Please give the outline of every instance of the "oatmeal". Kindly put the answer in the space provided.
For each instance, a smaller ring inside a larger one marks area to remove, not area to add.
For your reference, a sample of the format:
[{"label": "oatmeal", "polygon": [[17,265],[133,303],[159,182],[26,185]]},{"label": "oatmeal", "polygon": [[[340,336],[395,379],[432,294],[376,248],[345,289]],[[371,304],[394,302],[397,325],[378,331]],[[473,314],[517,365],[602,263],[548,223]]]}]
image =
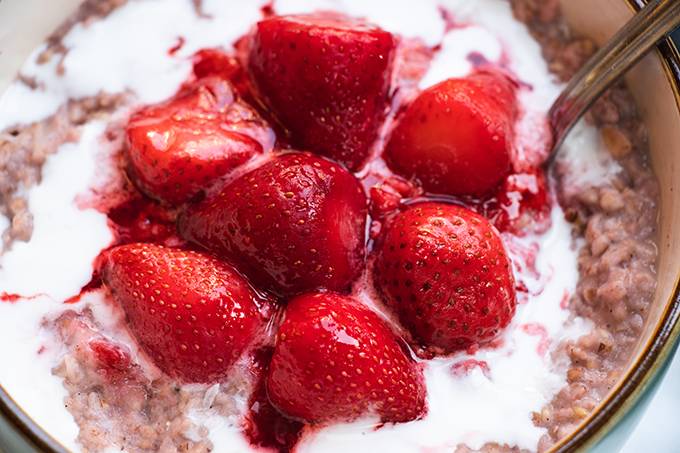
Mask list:
[{"label": "oatmeal", "polygon": [[[7,176],[0,184],[0,210],[7,219],[0,273],[0,320],[19,319],[29,328],[0,324],[22,350],[0,345],[0,358],[18,357],[16,370],[0,370],[0,382],[39,424],[69,449],[89,451],[343,451],[545,451],[576,428],[617,382],[640,335],[655,287],[657,183],[646,162],[646,136],[625,87],[612,88],[568,138],[553,175],[540,168],[551,137],[545,113],[565,81],[596,48],[590,40],[572,37],[555,1],[450,0],[413,6],[411,2],[278,1],[272,4],[181,0],[141,1],[90,1],[33,54],[0,103],[0,157]],[[35,111],[13,114],[21,103],[34,103]],[[427,145],[436,137],[447,151]],[[336,13],[288,16],[322,10]]]},{"label": "oatmeal", "polygon": [[54,153],[63,143],[79,141],[80,126],[93,120],[106,118],[111,112],[122,107],[124,103],[125,95],[110,95],[102,94],[95,97],[71,101],[47,119],[33,124],[28,127],[18,126],[7,129],[0,136],[0,156],[1,161],[0,170],[3,175],[0,190],[0,204],[3,214],[9,221],[11,225],[3,234],[4,251],[9,249],[15,240],[27,242],[31,238],[33,227],[32,215],[28,207],[28,201],[25,196],[25,192],[40,181],[42,168],[48,156]]},{"label": "oatmeal", "polygon": [[[132,361],[130,353],[124,345],[111,342],[97,333],[92,324],[92,314],[86,311],[80,314],[68,311],[55,320],[58,337],[70,351],[53,372],[62,378],[69,394],[65,402],[66,407],[73,413],[80,428],[78,441],[85,449],[95,451],[105,450],[113,444],[127,451],[181,451],[198,453],[212,451],[212,444],[208,439],[206,427],[193,421],[192,414],[212,410],[225,418],[237,416],[239,409],[234,394],[239,395],[245,401],[245,394],[249,389],[248,376],[232,376],[229,382],[204,388],[193,388],[182,387],[164,377],[152,380]],[[105,426],[102,420],[110,420]]]}]

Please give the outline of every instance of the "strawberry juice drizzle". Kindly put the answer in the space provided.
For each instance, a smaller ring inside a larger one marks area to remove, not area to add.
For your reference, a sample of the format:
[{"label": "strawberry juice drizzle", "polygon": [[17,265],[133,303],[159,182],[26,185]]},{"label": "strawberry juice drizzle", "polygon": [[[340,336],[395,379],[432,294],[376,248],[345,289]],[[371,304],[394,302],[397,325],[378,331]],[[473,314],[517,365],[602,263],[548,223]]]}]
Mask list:
[{"label": "strawberry juice drizzle", "polygon": [[23,301],[36,299],[46,294],[36,294],[28,296],[23,295],[14,293],[0,292],[0,303],[5,303],[12,304]]},{"label": "strawberry juice drizzle", "polygon": [[4,292],[3,292],[1,293],[0,294],[0,301],[4,302],[13,303],[14,303],[24,298],[23,296],[16,294],[12,294]]},{"label": "strawberry juice drizzle", "polygon": [[256,384],[248,405],[249,410],[244,425],[244,432],[252,444],[259,447],[269,448],[282,453],[292,452],[301,436],[302,431],[305,426],[303,423],[291,420],[281,415],[271,404],[267,396],[265,384],[265,375],[274,349],[270,347],[265,347],[255,352],[253,359],[253,371],[256,377]]},{"label": "strawberry juice drizzle", "polygon": [[456,363],[451,366],[452,373],[456,376],[464,376],[469,374],[475,369],[481,370],[484,375],[488,377],[490,376],[490,370],[489,366],[487,362],[474,359],[469,359]]},{"label": "strawberry juice drizzle", "polygon": [[97,264],[95,264],[92,279],[85,286],[81,288],[80,292],[76,295],[69,298],[64,301],[65,304],[74,304],[80,302],[81,298],[86,294],[90,292],[95,291],[101,288],[103,284],[99,272],[99,268]]},{"label": "strawberry juice drizzle", "polygon": [[175,225],[176,213],[137,193],[129,199],[108,211],[107,215],[110,221],[110,225],[116,234],[116,245],[137,242],[147,242],[165,245],[179,245],[184,242],[177,236]]},{"label": "strawberry juice drizzle", "polygon": [[521,326],[520,327],[523,331],[529,335],[538,337],[539,341],[537,347],[537,352],[540,356],[544,356],[548,352],[550,345],[551,341],[548,333],[546,329],[542,324],[538,323],[529,323]]},{"label": "strawberry juice drizzle", "polygon": [[264,18],[266,18],[276,15],[274,7],[275,4],[275,0],[271,0],[261,7],[261,13],[263,17]]},{"label": "strawberry juice drizzle", "polygon": [[184,45],[186,41],[186,40],[183,36],[179,36],[175,45],[174,45],[168,50],[168,54],[171,56],[175,55],[179,50],[181,50]]}]

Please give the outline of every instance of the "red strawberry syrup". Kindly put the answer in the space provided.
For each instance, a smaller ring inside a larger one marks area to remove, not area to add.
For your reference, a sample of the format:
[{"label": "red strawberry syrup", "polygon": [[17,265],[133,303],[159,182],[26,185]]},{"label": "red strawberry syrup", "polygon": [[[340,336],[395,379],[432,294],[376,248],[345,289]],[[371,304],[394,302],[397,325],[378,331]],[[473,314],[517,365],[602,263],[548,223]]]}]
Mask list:
[{"label": "red strawberry syrup", "polygon": [[548,352],[550,345],[551,340],[550,339],[549,334],[545,326],[539,323],[526,323],[528,324],[523,324],[520,328],[529,335],[538,337],[539,341],[537,347],[537,355],[544,356]]},{"label": "red strawberry syrup", "polygon": [[179,36],[176,43],[168,50],[168,54],[171,56],[175,55],[179,50],[181,50],[184,45],[186,41],[184,37],[180,36]]},{"label": "red strawberry syrup", "polygon": [[263,18],[267,18],[276,15],[275,8],[274,10],[275,0],[271,0],[261,7],[261,13]]},{"label": "red strawberry syrup", "polygon": [[146,242],[169,245],[181,241],[176,234],[175,221],[176,213],[139,194],[137,194],[126,201],[106,212],[111,226],[116,235],[116,245],[137,242]]},{"label": "red strawberry syrup", "polygon": [[80,293],[65,300],[64,303],[67,304],[74,304],[79,302],[84,295],[90,292],[101,288],[102,283],[97,267],[95,266],[92,279],[81,289]]},{"label": "red strawberry syrup", "polygon": [[488,378],[490,378],[490,369],[486,361],[481,361],[474,359],[469,359],[464,361],[453,364],[451,368],[452,373],[456,376],[462,377],[468,375],[475,369],[480,369],[484,375]]},{"label": "red strawberry syrup", "polygon": [[4,302],[13,303],[14,303],[23,298],[23,296],[16,294],[12,294],[4,292],[3,292],[1,293],[0,294],[0,301]]},{"label": "red strawberry syrup", "polygon": [[253,367],[257,380],[254,391],[249,400],[249,407],[244,424],[243,430],[252,445],[270,449],[283,453],[292,452],[300,437],[305,424],[288,419],[280,414],[270,403],[266,393],[265,376],[273,351],[270,346],[259,350],[255,353]]}]

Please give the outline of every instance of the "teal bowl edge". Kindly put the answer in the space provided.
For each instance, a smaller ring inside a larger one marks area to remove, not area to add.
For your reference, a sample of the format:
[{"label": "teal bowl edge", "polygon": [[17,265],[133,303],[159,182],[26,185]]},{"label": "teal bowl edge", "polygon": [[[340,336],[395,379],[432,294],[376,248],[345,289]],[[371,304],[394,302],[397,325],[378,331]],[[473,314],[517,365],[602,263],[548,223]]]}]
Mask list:
[{"label": "teal bowl edge", "polygon": [[655,395],[656,395],[661,383],[666,375],[676,353],[677,353],[680,342],[676,341],[667,358],[663,364],[658,369],[655,375],[648,381],[639,398],[635,403],[608,433],[594,446],[588,451],[591,453],[612,453],[621,451],[626,443],[646,412]]}]

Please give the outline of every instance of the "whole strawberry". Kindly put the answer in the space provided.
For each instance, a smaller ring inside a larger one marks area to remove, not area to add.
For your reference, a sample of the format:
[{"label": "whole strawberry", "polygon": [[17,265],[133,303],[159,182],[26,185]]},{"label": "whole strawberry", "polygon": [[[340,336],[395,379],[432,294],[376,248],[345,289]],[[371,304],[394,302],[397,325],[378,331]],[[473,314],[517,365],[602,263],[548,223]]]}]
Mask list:
[{"label": "whole strawberry", "polygon": [[390,308],[397,314],[402,325],[410,331],[416,341],[436,353],[450,353],[493,338],[509,323],[515,311],[516,301],[511,264],[499,235],[485,218],[467,209],[458,206],[439,203],[424,203],[412,206],[394,218],[387,227],[376,255],[374,270],[375,283]]},{"label": "whole strawberry", "polygon": [[266,104],[290,132],[294,145],[335,159],[352,170],[356,170],[366,161],[388,107],[389,89],[396,44],[394,37],[389,33],[363,21],[332,13],[321,13],[310,15],[274,16],[258,23],[252,40],[248,64],[250,73]]},{"label": "whole strawberry", "polygon": [[461,79],[449,79],[424,91],[407,109],[400,118],[388,141],[385,151],[385,160],[394,171],[402,176],[418,180],[427,192],[454,195],[489,195],[501,183],[511,170],[511,149],[514,125],[517,113],[514,84],[504,75],[496,72],[482,71]]},{"label": "whole strawberry", "polygon": [[232,365],[262,335],[264,324],[258,306],[258,297],[246,280],[230,266],[204,254],[148,244],[130,244],[112,249],[108,254],[102,275],[104,282],[127,315],[128,327],[145,351],[163,372],[184,382],[212,382],[224,377]]},{"label": "whole strawberry", "polygon": [[365,236],[367,212],[367,200],[361,184],[353,175],[339,165],[322,158],[307,153],[289,153],[274,157],[259,167],[235,179],[218,192],[196,205],[190,207],[179,219],[179,231],[183,237],[233,262],[254,281],[280,294],[291,295],[319,288],[334,290],[345,290],[362,270],[365,257]]},{"label": "whole strawberry", "polygon": [[[126,151],[129,163],[128,172],[138,187],[150,197],[171,204],[178,204],[186,201],[218,179],[262,152],[262,144],[242,132],[248,128],[238,128],[239,132],[234,131],[231,122],[243,120],[244,112],[248,112],[248,107],[236,104],[230,85],[226,81],[216,78],[208,78],[186,88],[174,98],[164,103],[144,108],[132,116],[127,126],[127,142]],[[256,135],[260,132],[261,127],[251,126]]]},{"label": "whole strawberry", "polygon": [[321,423],[331,421],[350,421],[364,415],[376,414],[385,422],[404,422],[416,419],[424,414],[426,389],[420,368],[409,356],[401,342],[379,316],[353,299],[335,294],[327,293],[300,296],[289,303],[279,330],[266,381],[267,391],[272,404],[289,417],[311,423]]}]

